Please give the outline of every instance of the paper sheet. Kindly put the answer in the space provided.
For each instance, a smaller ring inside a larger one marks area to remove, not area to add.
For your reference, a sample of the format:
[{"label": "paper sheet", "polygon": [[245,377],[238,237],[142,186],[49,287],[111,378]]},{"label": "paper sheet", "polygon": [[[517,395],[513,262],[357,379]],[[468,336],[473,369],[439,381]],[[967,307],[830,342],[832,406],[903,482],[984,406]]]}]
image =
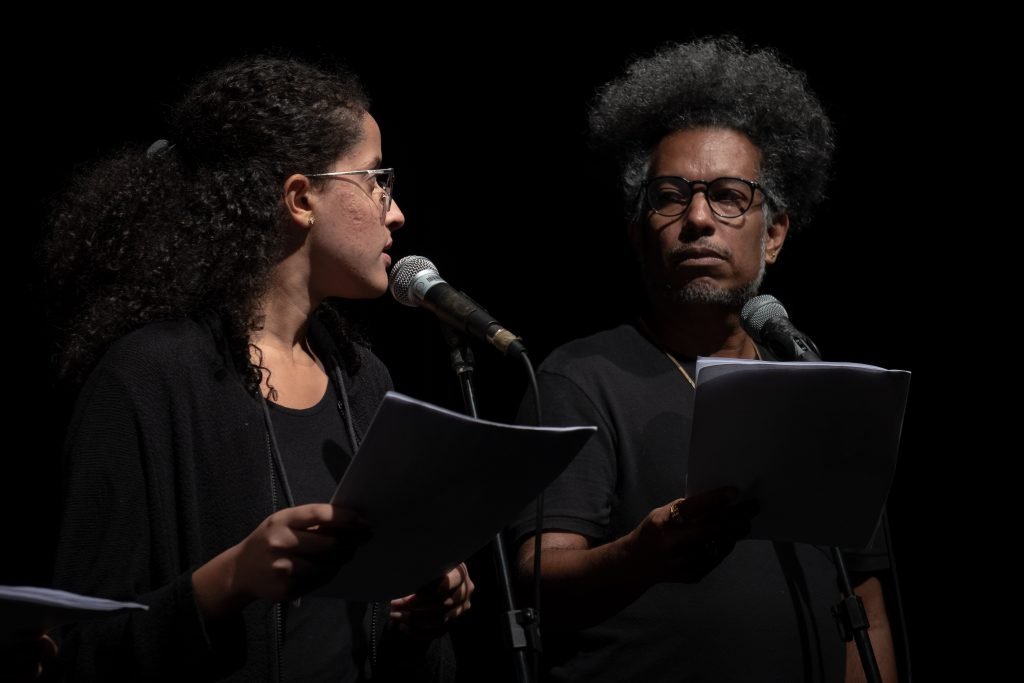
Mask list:
[{"label": "paper sheet", "polygon": [[860,548],[867,544],[878,522],[894,473],[911,373],[849,363],[787,363],[700,358],[697,365],[697,383],[686,491],[690,494],[728,485],[739,487],[743,497],[757,498],[761,510],[754,520],[751,537]]},{"label": "paper sheet", "polygon": [[29,586],[0,586],[0,641],[5,641],[15,633],[38,634],[60,625],[89,618],[104,616],[132,609],[148,610],[148,606],[132,602],[123,602],[80,595],[65,591],[48,588]]},{"label": "paper sheet", "polygon": [[331,502],[360,511],[367,518],[372,534],[328,586],[317,593],[363,600],[387,600],[415,592],[423,583],[437,579],[485,545],[563,469],[595,431],[596,427],[534,428],[476,420],[390,391],[384,399],[356,455],[338,486]]}]

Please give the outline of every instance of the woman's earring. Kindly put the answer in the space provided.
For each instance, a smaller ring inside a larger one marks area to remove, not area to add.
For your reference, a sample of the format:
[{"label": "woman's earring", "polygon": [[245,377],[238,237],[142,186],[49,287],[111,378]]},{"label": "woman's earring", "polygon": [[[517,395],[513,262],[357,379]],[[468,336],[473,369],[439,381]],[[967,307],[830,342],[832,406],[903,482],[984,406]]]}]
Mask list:
[{"label": "woman's earring", "polygon": [[308,226],[310,227],[314,226],[315,222],[315,217],[311,214],[308,219]]}]

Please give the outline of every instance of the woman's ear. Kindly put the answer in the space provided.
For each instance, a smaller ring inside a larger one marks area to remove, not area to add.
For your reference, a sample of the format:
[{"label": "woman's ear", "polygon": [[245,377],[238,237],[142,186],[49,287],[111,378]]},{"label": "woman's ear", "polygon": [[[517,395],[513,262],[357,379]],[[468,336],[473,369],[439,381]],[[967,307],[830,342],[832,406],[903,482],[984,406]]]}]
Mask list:
[{"label": "woman's ear", "polygon": [[312,227],[315,222],[314,214],[315,194],[309,178],[301,174],[293,174],[286,179],[283,186],[283,198],[286,211],[295,225],[304,228]]}]

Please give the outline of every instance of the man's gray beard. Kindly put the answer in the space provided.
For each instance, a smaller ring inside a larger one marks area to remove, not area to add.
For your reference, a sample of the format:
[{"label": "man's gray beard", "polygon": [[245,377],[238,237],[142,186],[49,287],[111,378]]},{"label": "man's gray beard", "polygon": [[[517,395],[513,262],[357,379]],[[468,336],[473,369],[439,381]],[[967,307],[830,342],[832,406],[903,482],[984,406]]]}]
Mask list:
[{"label": "man's gray beard", "polygon": [[765,260],[767,243],[767,230],[762,231],[760,267],[757,276],[745,285],[730,289],[718,287],[706,282],[692,281],[676,289],[669,283],[658,284],[653,281],[651,274],[644,269],[643,275],[649,290],[653,296],[667,296],[673,304],[691,304],[714,305],[736,308],[741,308],[750,299],[757,295],[764,277],[766,268]]},{"label": "man's gray beard", "polygon": [[765,265],[763,259],[760,268],[756,277],[745,285],[729,289],[717,287],[710,283],[700,281],[690,282],[680,288],[674,288],[670,285],[664,285],[673,303],[680,304],[693,304],[718,305],[733,308],[740,308],[750,299],[757,295],[765,273]]}]

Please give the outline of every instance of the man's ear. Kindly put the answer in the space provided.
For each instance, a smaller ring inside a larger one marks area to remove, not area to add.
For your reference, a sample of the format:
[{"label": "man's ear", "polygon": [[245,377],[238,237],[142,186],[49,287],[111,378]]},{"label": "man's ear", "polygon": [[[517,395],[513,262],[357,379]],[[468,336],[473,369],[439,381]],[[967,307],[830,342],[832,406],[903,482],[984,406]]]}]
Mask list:
[{"label": "man's ear", "polygon": [[627,225],[627,238],[635,256],[638,260],[642,252],[643,229],[647,220],[642,214],[636,213],[629,221]]},{"label": "man's ear", "polygon": [[787,213],[781,213],[774,216],[772,222],[767,228],[766,249],[765,258],[766,264],[770,265],[775,263],[779,256],[780,251],[787,236],[790,225],[790,220]]}]

